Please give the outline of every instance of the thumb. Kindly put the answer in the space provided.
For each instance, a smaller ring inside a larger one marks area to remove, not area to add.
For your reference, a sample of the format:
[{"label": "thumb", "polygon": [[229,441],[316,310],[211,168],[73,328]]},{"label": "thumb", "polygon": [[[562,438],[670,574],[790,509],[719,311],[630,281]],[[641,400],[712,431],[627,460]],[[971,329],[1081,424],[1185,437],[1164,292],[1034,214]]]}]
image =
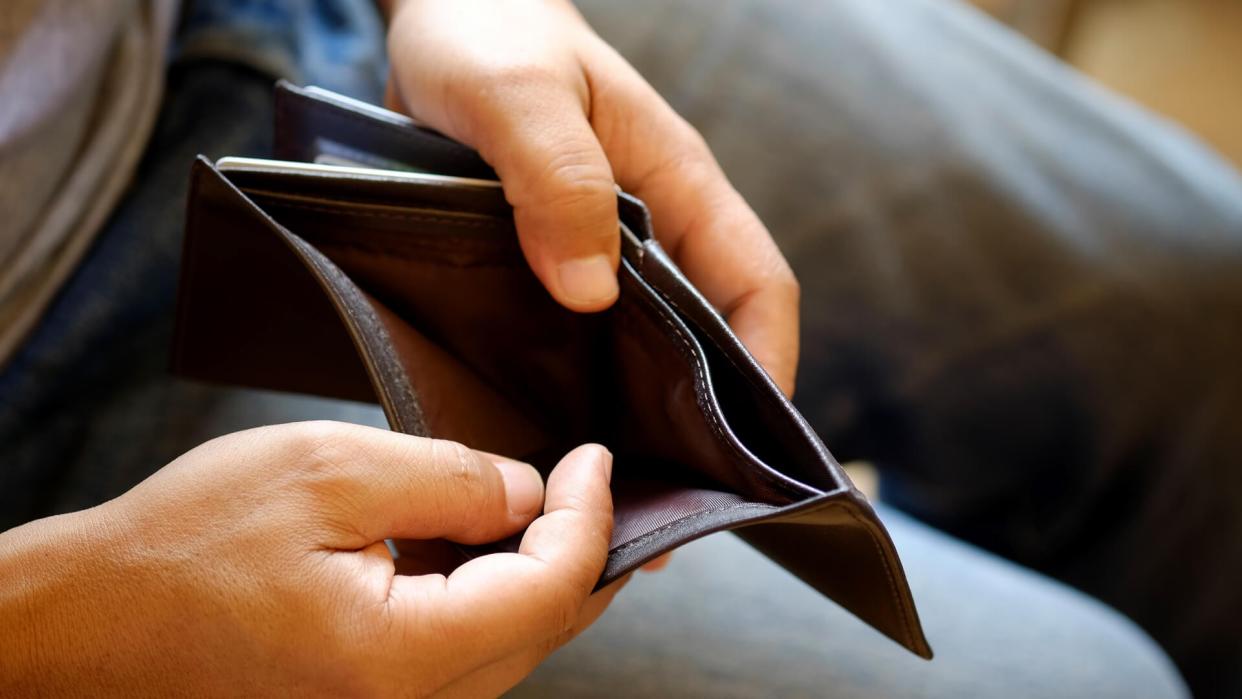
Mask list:
[{"label": "thumb", "polygon": [[472,111],[469,130],[473,144],[498,173],[514,215],[521,246],[532,269],[557,302],[575,311],[599,311],[613,304],[619,292],[616,277],[620,242],[615,184],[610,164],[585,114],[579,98],[571,90],[552,81],[542,86],[494,90],[490,104]]}]

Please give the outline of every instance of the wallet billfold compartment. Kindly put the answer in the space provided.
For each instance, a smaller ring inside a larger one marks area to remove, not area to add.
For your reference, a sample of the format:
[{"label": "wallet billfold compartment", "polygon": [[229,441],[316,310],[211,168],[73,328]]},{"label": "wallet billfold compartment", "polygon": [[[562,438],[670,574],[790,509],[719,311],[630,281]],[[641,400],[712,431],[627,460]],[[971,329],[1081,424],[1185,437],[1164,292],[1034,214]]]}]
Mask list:
[{"label": "wallet billfold compartment", "polygon": [[[193,166],[172,361],[175,373],[201,380],[380,403],[393,430],[459,441],[474,448],[522,459],[545,471],[576,444],[599,441],[613,452],[614,531],[601,586],[692,539],[730,529],[777,563],[920,657],[931,658],[895,548],[874,511],[807,424],[712,308],[661,249],[643,203],[619,192],[622,247],[619,301],[604,313],[578,314],[560,307],[542,287],[521,255],[509,206],[491,170],[474,152],[401,116],[319,90],[282,84],[277,87],[276,161],[200,158]],[[465,557],[513,546],[513,541],[485,547],[461,547]]]}]

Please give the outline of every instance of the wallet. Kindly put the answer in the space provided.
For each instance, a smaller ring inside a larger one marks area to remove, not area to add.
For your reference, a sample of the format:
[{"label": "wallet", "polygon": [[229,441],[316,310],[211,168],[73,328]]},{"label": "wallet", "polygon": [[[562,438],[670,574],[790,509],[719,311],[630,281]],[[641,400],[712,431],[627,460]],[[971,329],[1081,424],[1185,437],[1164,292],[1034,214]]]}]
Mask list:
[{"label": "wallet", "polygon": [[[171,366],[176,374],[213,382],[380,403],[393,431],[459,441],[470,447],[528,461],[544,472],[576,444],[598,442],[612,450],[615,523],[602,586],[691,540],[730,529],[760,552],[913,653],[931,657],[895,547],[875,512],[802,417],[658,243],[643,202],[618,191],[622,258],[618,272],[620,295],[614,306],[600,313],[577,314],[558,305],[530,271],[517,241],[512,214],[493,171],[474,151],[392,112],[321,90],[280,83],[276,91],[275,160],[199,159],[193,164]],[[513,547],[513,540],[489,546],[459,548],[465,557]]]}]

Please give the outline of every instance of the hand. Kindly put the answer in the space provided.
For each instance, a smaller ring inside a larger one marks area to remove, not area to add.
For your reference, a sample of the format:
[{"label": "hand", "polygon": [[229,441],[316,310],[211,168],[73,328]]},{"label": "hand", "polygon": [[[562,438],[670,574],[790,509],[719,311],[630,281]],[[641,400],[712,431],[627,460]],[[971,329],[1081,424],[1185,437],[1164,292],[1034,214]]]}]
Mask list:
[{"label": "hand", "polygon": [[[533,468],[480,454],[455,444],[337,423],[305,423],[252,430],[220,438],[190,451],[126,494],[91,510],[41,520],[0,535],[0,695],[94,693],[192,694],[466,695],[499,694],[522,678],[551,650],[592,622],[609,602],[617,586],[590,595],[604,564],[611,529],[610,456],[601,446],[581,446],[563,459],[544,487]],[[384,540],[390,537],[481,543],[508,536],[529,524],[518,554],[493,554],[472,560],[448,575],[398,576]]]},{"label": "hand", "polygon": [[577,311],[598,311],[612,304],[618,293],[615,273],[619,260],[619,235],[614,182],[649,204],[660,241],[680,267],[719,310],[785,393],[793,390],[798,350],[798,286],[787,264],[761,222],[727,180],[700,135],[671,109],[642,77],[595,34],[567,0],[392,0],[389,48],[392,68],[389,103],[428,125],[475,148],[498,173],[514,212],[522,248],[533,270],[557,301]]}]

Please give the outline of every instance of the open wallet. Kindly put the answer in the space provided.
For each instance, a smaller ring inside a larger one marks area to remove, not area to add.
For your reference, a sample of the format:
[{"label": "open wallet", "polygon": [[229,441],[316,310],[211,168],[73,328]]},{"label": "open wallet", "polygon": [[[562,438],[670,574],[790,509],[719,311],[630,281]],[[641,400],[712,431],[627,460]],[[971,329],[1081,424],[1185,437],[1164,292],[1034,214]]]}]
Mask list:
[{"label": "open wallet", "polygon": [[[528,461],[545,473],[565,453],[580,443],[599,442],[613,451],[614,531],[601,587],[691,540],[730,529],[769,558],[920,657],[931,657],[895,547],[877,515],[809,426],[710,305],[661,249],[643,203],[618,192],[621,233],[620,296],[613,308],[594,314],[573,313],[557,304],[529,269],[518,244],[510,208],[492,170],[470,149],[393,113],[315,88],[281,84],[276,91],[275,160],[224,158],[213,164],[201,156],[193,166],[172,361],[175,373],[202,380],[379,403],[395,431],[458,441],[470,447]],[[516,548],[516,539],[488,546],[459,546],[463,558]]]}]

